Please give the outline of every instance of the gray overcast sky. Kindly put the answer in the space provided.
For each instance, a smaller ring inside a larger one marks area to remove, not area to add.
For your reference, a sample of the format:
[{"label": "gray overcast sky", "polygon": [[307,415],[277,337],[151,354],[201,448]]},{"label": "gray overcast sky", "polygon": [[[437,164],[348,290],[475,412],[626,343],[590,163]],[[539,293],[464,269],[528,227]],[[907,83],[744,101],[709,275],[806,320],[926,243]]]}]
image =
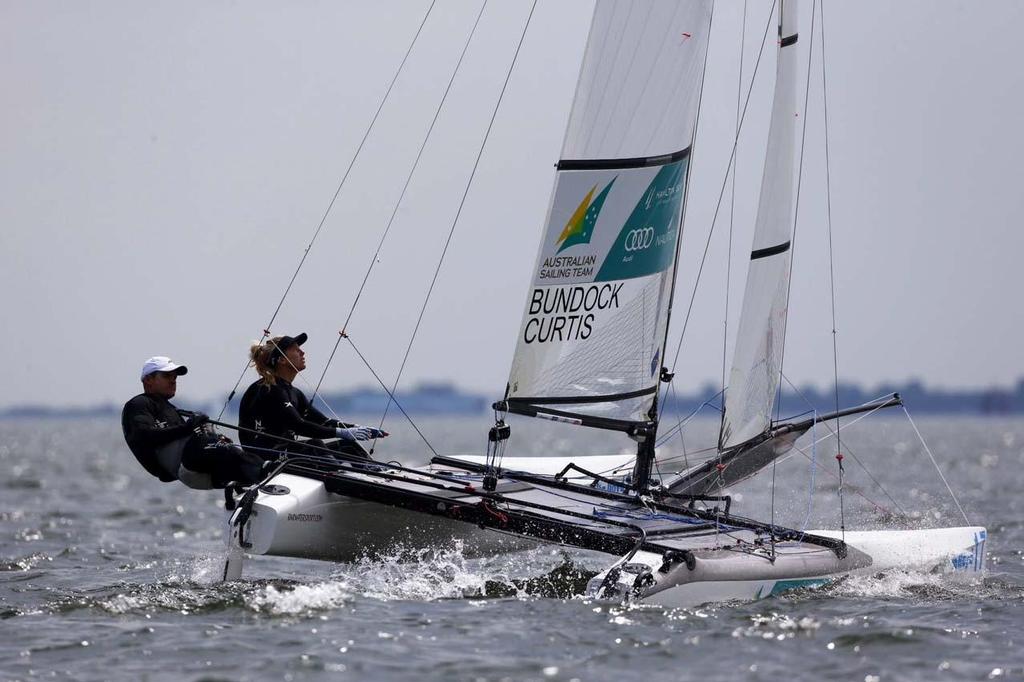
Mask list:
[{"label": "gray overcast sky", "polygon": [[[4,328],[13,350],[0,391],[0,407],[18,403],[82,404],[124,400],[138,390],[138,369],[148,355],[167,354],[191,366],[179,395],[202,399],[226,394],[243,368],[248,342],[260,336],[347,166],[428,5],[427,1],[375,3],[0,2],[0,270]],[[938,386],[1008,385],[1024,373],[1020,218],[1024,107],[1024,2],[825,3],[840,378],[870,385],[916,377]],[[402,382],[445,379],[498,396],[504,387],[589,22],[589,1],[540,0]],[[309,332],[309,381],[319,376],[477,12],[477,1],[440,0],[276,322],[275,333]],[[349,329],[355,342],[389,383],[396,373],[527,14],[527,2],[490,2]],[[796,382],[832,383],[819,65],[815,60],[786,363],[787,375]],[[734,124],[742,2],[717,6],[683,245],[672,354],[725,170]],[[682,390],[720,378],[728,210],[722,211],[678,370]],[[775,61],[770,53],[760,67],[739,155],[734,254],[748,253]],[[344,343],[324,382],[330,389],[372,383],[372,376]],[[770,3],[750,1],[744,71],[749,79]],[[732,275],[732,328],[744,280],[738,267]],[[800,46],[807,54],[811,1],[803,2]]]}]

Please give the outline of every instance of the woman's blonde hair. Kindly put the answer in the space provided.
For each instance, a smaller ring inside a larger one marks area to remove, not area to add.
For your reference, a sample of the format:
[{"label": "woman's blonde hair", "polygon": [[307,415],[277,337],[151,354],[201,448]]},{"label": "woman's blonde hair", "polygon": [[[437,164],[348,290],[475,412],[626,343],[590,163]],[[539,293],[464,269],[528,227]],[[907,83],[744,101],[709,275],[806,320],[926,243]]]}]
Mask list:
[{"label": "woman's blonde hair", "polygon": [[274,350],[283,337],[277,336],[266,341],[265,343],[253,342],[250,347],[249,356],[251,362],[262,379],[262,383],[268,386],[273,386],[276,381],[276,376],[274,368],[271,362]]}]

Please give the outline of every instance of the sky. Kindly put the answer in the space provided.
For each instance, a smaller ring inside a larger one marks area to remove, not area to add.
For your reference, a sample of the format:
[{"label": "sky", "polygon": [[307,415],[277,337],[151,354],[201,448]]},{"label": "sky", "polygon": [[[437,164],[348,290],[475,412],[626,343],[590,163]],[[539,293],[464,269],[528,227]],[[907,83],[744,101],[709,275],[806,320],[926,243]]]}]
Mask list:
[{"label": "sky", "polygon": [[[124,401],[139,390],[138,373],[145,358],[162,353],[190,366],[178,396],[199,400],[225,396],[243,372],[249,343],[261,336],[351,163],[350,171],[273,325],[274,334],[309,333],[305,387],[316,383],[330,355],[482,4],[477,0],[438,0],[361,151],[359,145],[430,3],[426,2],[0,2],[0,285],[4,326],[12,350],[0,388],[0,408],[16,404],[83,405]],[[1024,108],[1024,2],[907,1],[824,4],[830,196],[839,378],[869,386],[918,379],[934,387],[1011,386],[1024,375],[1020,215]],[[531,7],[529,2],[488,2],[351,319],[323,385],[330,390],[376,384],[372,371],[390,385],[395,379],[453,222],[455,229],[399,385],[442,380],[499,398],[504,388],[587,34],[592,3],[585,0],[538,1],[460,213],[458,209]],[[765,145],[775,61],[770,48],[758,68],[739,141],[735,202],[725,193],[676,368],[680,391],[719,381],[738,315]],[[669,358],[675,351],[728,163],[735,127],[740,65],[747,90],[771,3],[750,0],[742,46],[744,3],[736,0],[716,6],[684,230]],[[785,372],[797,384],[831,385],[833,374],[820,42],[814,42]],[[807,69],[812,2],[801,3],[801,69]],[[726,284],[731,221],[733,269]]]}]

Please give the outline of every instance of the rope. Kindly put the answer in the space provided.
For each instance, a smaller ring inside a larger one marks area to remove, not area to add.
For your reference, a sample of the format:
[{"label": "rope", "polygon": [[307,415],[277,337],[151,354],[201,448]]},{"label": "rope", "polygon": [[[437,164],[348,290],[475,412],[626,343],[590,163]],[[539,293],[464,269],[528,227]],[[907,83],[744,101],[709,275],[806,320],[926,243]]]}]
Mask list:
[{"label": "rope", "polygon": [[[264,330],[264,336],[259,340],[261,345],[269,335],[267,331],[272,327],[314,243],[321,231],[349,175],[399,76],[437,0],[432,0],[398,68],[376,110],[333,196],[299,262],[280,300]],[[234,395],[251,364],[247,362],[227,399],[218,414],[218,419],[220,419]]]},{"label": "rope", "polygon": [[304,451],[314,450],[328,453],[327,456],[291,453],[287,451],[248,445],[242,446],[244,450],[261,451],[281,457],[319,458],[329,463],[337,462],[338,457],[347,458],[353,461],[363,462],[367,460],[361,456],[343,452],[323,445],[318,445],[309,441],[298,440],[236,425],[212,419],[208,423],[241,432],[257,435],[286,444],[299,445]]},{"label": "rope", "polygon": [[[836,265],[833,246],[833,228],[831,228],[831,173],[828,152],[828,89],[825,75],[825,5],[821,3],[821,15],[818,21],[821,25],[821,101],[824,124],[825,158],[825,223],[828,233],[828,290],[831,297],[831,318],[833,318],[833,378],[836,388],[836,411],[839,412],[839,346],[836,329]],[[843,442],[840,438],[840,418],[836,417],[836,455],[843,454]],[[879,483],[883,493],[892,500],[885,488]],[[855,456],[854,461],[860,462]]]},{"label": "rope", "polygon": [[669,385],[672,387],[672,394],[676,404],[677,418],[677,422],[675,429],[679,434],[680,442],[684,464],[684,470],[688,470],[690,468],[687,450],[683,433],[683,427],[684,423],[678,411],[678,394],[673,383]]},{"label": "rope", "polygon": [[[428,129],[406,178],[399,197],[382,233],[375,251],[370,260],[362,281],[343,324],[342,331],[346,330],[359,301],[380,253],[383,245],[396,217],[414,174],[423,155],[426,146],[452,87],[487,4],[487,0],[484,0],[454,69]],[[344,336],[340,333],[318,382],[314,394],[315,398]]]},{"label": "rope", "polygon": [[937,472],[939,476],[964,519],[967,524],[972,525],[968,517],[942,472],[934,456],[910,415],[909,411],[903,405],[903,410]]},{"label": "rope", "polygon": [[458,208],[430,284],[401,364],[389,395],[389,399],[381,418],[379,428],[382,428],[399,383],[424,315],[461,214],[487,142],[507,87],[535,9],[537,0],[534,0],[525,24],[492,114]]},{"label": "rope", "polygon": [[[662,439],[655,444],[659,446],[662,445],[678,431],[685,427],[698,413],[706,407],[710,407],[718,411],[718,407],[711,403],[722,394],[719,392],[693,410],[689,415],[680,421],[664,434],[662,435]],[[678,397],[676,396],[676,403],[678,408]]]},{"label": "rope", "polygon": [[815,481],[816,465],[816,421],[812,426],[812,435],[810,477],[808,487],[808,497],[807,508],[804,521],[801,528],[801,533],[805,532],[809,524],[812,511],[813,497]]}]

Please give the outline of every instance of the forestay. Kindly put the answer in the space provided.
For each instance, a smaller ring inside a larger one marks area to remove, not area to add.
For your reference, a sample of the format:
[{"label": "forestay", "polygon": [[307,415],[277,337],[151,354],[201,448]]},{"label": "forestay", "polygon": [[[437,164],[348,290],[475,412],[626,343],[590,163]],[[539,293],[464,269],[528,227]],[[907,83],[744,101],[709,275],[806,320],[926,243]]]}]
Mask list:
[{"label": "forestay", "polygon": [[787,315],[789,273],[790,269],[794,176],[794,152],[797,117],[796,98],[797,0],[788,0],[780,4],[780,35],[776,85],[753,244],[736,344],[726,397],[720,444],[721,449],[727,449],[759,436],[770,427],[772,411],[781,376],[782,354]]},{"label": "forestay", "polygon": [[538,256],[505,396],[511,412],[628,431],[635,423],[649,421],[659,382],[681,225],[681,214],[710,28],[711,2],[598,1],[596,7]]}]

